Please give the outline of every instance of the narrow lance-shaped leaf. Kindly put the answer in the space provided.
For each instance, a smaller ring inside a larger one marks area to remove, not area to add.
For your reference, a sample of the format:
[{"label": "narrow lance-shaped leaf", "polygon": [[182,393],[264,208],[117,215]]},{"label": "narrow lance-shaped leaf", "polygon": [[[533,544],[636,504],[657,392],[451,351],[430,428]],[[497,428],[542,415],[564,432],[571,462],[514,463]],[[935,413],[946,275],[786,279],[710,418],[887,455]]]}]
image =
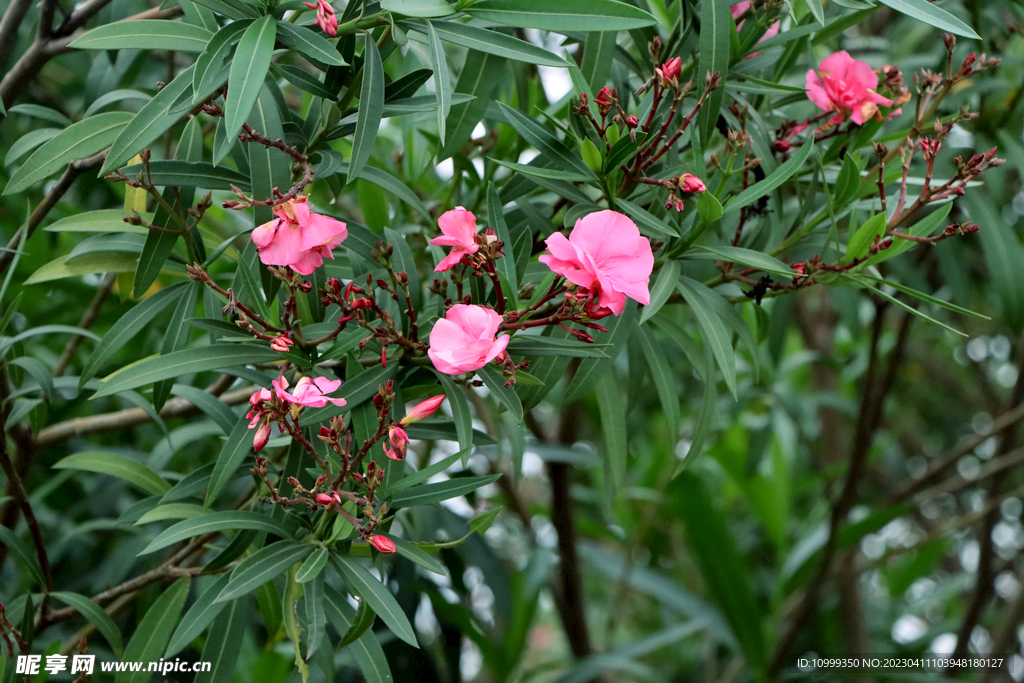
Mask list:
[{"label": "narrow lance-shaped leaf", "polygon": [[214,152],[214,162],[218,163],[227,153],[236,140],[238,134],[249,115],[258,97],[269,68],[276,38],[276,24],[274,18],[268,15],[257,20],[246,29],[239,42],[231,62],[228,81],[228,92],[225,103],[225,133],[224,142]]},{"label": "narrow lance-shaped leaf", "polygon": [[[136,629],[134,634],[124,652],[124,659],[128,661],[157,661],[164,651],[186,600],[190,586],[190,577],[183,577],[164,590],[160,596],[150,607]],[[128,671],[119,672],[115,678],[115,683],[142,683],[149,680],[152,674],[148,671]]]},{"label": "narrow lance-shaped leaf", "polygon": [[878,0],[883,4],[918,20],[942,30],[971,39],[980,40],[980,36],[968,25],[950,13],[927,0]]},{"label": "narrow lance-shaped leaf", "polygon": [[473,17],[507,25],[525,28],[535,28],[561,32],[568,31],[615,31],[641,28],[657,24],[657,18],[630,4],[613,0],[561,0],[554,2],[547,0],[479,0],[464,10]]},{"label": "narrow lance-shaped leaf", "polygon": [[452,94],[450,76],[446,57],[442,44],[432,23],[428,19],[426,23],[428,34],[431,58],[434,75],[434,82],[437,101],[437,116],[440,140],[443,147],[446,137],[446,121],[452,107],[451,98]]},{"label": "narrow lance-shaped leaf", "polygon": [[396,636],[413,647],[418,647],[418,642],[409,620],[392,594],[366,569],[351,557],[332,552],[330,559],[342,577],[350,591],[367,601],[369,605]]},{"label": "narrow lance-shaped leaf", "polygon": [[353,141],[348,178],[348,183],[358,177],[370,156],[383,113],[385,87],[383,65],[380,53],[371,35],[367,33],[364,40],[364,62],[360,94],[358,116]]},{"label": "narrow lance-shaped leaf", "polygon": [[698,80],[700,93],[704,93],[706,89],[706,74],[718,72],[723,83],[709,95],[698,115],[698,124],[702,145],[705,145],[716,128],[719,112],[725,95],[724,84],[727,77],[730,63],[732,23],[729,0],[702,0],[701,7],[700,51]]},{"label": "narrow lance-shaped leaf", "polygon": [[131,21],[117,22],[100,26],[86,33],[71,43],[70,47],[80,49],[110,50],[125,49],[135,49],[150,50],[158,49],[189,52],[203,52],[213,35],[208,29],[191,24],[177,21],[136,19]]}]

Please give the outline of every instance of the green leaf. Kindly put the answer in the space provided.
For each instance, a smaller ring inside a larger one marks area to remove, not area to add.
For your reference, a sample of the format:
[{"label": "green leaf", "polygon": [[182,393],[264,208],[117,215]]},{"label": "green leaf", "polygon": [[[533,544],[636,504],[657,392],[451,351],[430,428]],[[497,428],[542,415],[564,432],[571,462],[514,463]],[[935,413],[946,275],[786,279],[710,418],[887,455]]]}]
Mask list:
[{"label": "green leaf", "polygon": [[617,29],[612,31],[592,32],[587,35],[583,48],[583,54],[580,69],[586,83],[590,86],[590,90],[587,94],[592,97],[607,82],[613,57],[616,47]]},{"label": "green leaf", "polygon": [[451,81],[447,60],[441,41],[433,25],[429,20],[425,20],[432,67],[434,75],[434,85],[437,101],[437,117],[440,140],[442,147],[445,143],[446,135],[446,121],[452,106],[451,98],[452,94]]},{"label": "green leaf", "polygon": [[184,519],[190,519],[206,513],[206,509],[201,506],[190,503],[171,503],[163,505],[159,505],[141,516],[133,525],[139,526],[157,521],[161,521],[169,519],[179,520]]},{"label": "green leaf", "polygon": [[431,572],[442,576],[446,576],[445,567],[437,560],[408,540],[397,537],[390,534],[383,534],[395,543],[397,553],[405,558]]},{"label": "green leaf", "polygon": [[735,354],[732,344],[732,336],[721,319],[721,305],[728,306],[721,296],[701,283],[684,276],[677,282],[680,292],[693,311],[722,372],[727,385],[735,398],[737,394],[735,360]]},{"label": "green leaf", "polygon": [[104,382],[93,398],[97,398],[140,387],[162,380],[176,378],[183,375],[221,369],[234,366],[276,361],[281,359],[280,354],[267,347],[248,344],[232,344],[183,349],[164,356],[150,358],[117,372]]},{"label": "green leaf", "polygon": [[879,285],[886,285],[895,289],[901,292],[948,310],[964,315],[975,317],[982,319],[989,320],[989,317],[971,310],[937,298],[899,283],[868,275],[860,275],[853,278],[857,280],[869,280]]},{"label": "green leaf", "polygon": [[506,347],[509,353],[528,357],[559,356],[589,358],[610,358],[606,350],[610,346],[606,344],[600,344],[588,343],[574,339],[567,339],[537,335],[516,334]]},{"label": "green leaf", "polygon": [[305,560],[300,568],[296,572],[295,579],[297,583],[306,583],[316,578],[322,571],[326,565],[329,558],[329,551],[324,547],[319,547]]},{"label": "green leaf", "polygon": [[1024,317],[1024,269],[1020,268],[1024,260],[1024,248],[1015,230],[1004,220],[996,202],[992,200],[986,188],[980,187],[970,190],[965,198],[972,219],[984,227],[979,233],[986,264],[996,292],[1001,300],[1004,319],[1019,328]]},{"label": "green leaf", "polygon": [[574,171],[592,179],[596,178],[592,171],[584,164],[581,158],[571,151],[549,131],[522,113],[499,101],[498,107],[510,125],[529,143],[538,149],[542,157],[566,170]]},{"label": "green leaf", "polygon": [[430,18],[448,16],[454,13],[454,9],[444,0],[382,0],[381,9],[405,16]]},{"label": "green leaf", "polygon": [[397,491],[409,488],[415,485],[426,481],[433,476],[437,474],[445,471],[462,457],[468,454],[469,449],[464,449],[420,470],[382,487],[378,491],[378,495],[385,497]]},{"label": "green leaf", "polygon": [[347,63],[334,45],[310,29],[281,20],[277,22],[277,33],[281,42],[300,51],[304,56],[329,65],[346,66]]},{"label": "green leaf", "polygon": [[186,283],[180,283],[164,288],[137,304],[115,322],[105,336],[85,362],[79,384],[80,389],[96,374],[113,355],[140,332],[162,311],[176,301]]},{"label": "green leaf", "polygon": [[113,170],[119,168],[160,136],[178,120],[179,116],[170,112],[181,96],[191,89],[194,68],[194,64],[180,72],[173,80],[162,89],[125,125],[111,145],[99,175],[103,176]]},{"label": "green leaf", "polygon": [[152,495],[163,495],[172,488],[168,482],[141,463],[121,455],[97,451],[88,451],[67,456],[53,465],[53,469],[67,469],[94,472],[109,475],[123,480]]},{"label": "green leaf", "polygon": [[755,184],[729,200],[724,207],[723,215],[728,215],[750,204],[773,191],[780,186],[800,169],[810,155],[813,143],[808,139],[789,160],[779,166],[776,170],[763,180]]},{"label": "green leaf", "polygon": [[249,623],[247,604],[241,600],[235,600],[216,619],[210,628],[208,637],[203,648],[200,661],[212,663],[211,669],[199,672],[194,679],[195,683],[230,683],[235,672],[245,633]]},{"label": "green leaf", "polygon": [[706,223],[711,223],[721,218],[723,214],[723,208],[716,196],[709,191],[705,191],[696,202],[695,208],[702,219]]},{"label": "green leaf", "polygon": [[[951,201],[940,206],[909,228],[900,232],[919,237],[930,237],[946,220],[953,206]],[[907,239],[895,238],[889,247],[873,255],[856,268],[863,269],[902,254],[915,246],[916,242]]]},{"label": "green leaf", "polygon": [[636,329],[637,307],[635,301],[629,300],[622,315],[604,319],[603,322],[609,331],[609,335],[600,334],[595,338],[599,341],[610,343],[613,347],[608,351],[609,359],[584,359],[580,364],[562,399],[563,406],[584,398],[603,375],[612,369],[614,361],[628,342],[634,329]]},{"label": "green leaf", "polygon": [[119,273],[131,272],[135,267],[138,257],[134,255],[115,252],[98,252],[78,258],[73,265],[65,263],[69,257],[63,256],[48,263],[33,273],[29,278],[25,280],[24,284],[36,284],[53,280],[92,274],[112,272]]},{"label": "green leaf", "polygon": [[847,246],[846,254],[840,263],[847,264],[867,254],[875,238],[884,235],[886,230],[887,218],[886,213],[879,213],[867,221],[857,229]]},{"label": "green leaf", "polygon": [[476,371],[478,376],[482,379],[489,390],[510,412],[518,424],[522,423],[524,415],[522,404],[513,387],[505,387],[506,377],[491,365],[486,365]]},{"label": "green leaf", "polygon": [[348,182],[359,177],[372,152],[373,144],[380,126],[383,113],[385,82],[383,66],[379,50],[370,34],[366,34],[364,41],[364,60],[363,75],[360,92],[358,115],[352,145]]},{"label": "green leaf", "polygon": [[428,505],[464,495],[493,482],[497,481],[501,474],[476,477],[463,477],[414,487],[397,492],[392,498],[389,509]]},{"label": "green leaf", "polygon": [[776,258],[762,252],[744,248],[725,245],[716,245],[706,246],[700,245],[693,248],[686,253],[686,258],[709,258],[737,263],[760,270],[764,272],[792,278],[795,274],[789,266]]},{"label": "green leaf", "polygon": [[376,615],[366,600],[360,600],[351,626],[342,636],[338,646],[339,648],[343,648],[359,639],[362,635],[368,631],[376,619]]},{"label": "green leaf", "polygon": [[235,475],[236,471],[247,455],[251,455],[253,447],[252,432],[248,427],[248,421],[236,419],[230,433],[221,449],[214,467],[204,501],[204,507],[209,508]]},{"label": "green leaf", "polygon": [[821,0],[806,0],[808,8],[818,23],[825,26],[824,11]]},{"label": "green leaf", "polygon": [[266,515],[248,511],[222,511],[208,514],[174,524],[156,537],[139,555],[147,554],[181,541],[201,535],[228,530],[250,529],[269,533],[285,538],[290,538],[292,531],[280,521]]},{"label": "green leaf", "polygon": [[471,448],[473,444],[472,429],[472,419],[469,405],[462,388],[454,383],[450,376],[434,371],[440,382],[451,407],[459,442],[460,450],[465,450]]},{"label": "green leaf", "polygon": [[[250,177],[254,196],[266,199],[273,197],[273,189],[287,187],[291,181],[291,169],[288,157],[279,150],[265,147],[261,145],[250,145],[248,148]],[[283,138],[284,132],[278,108],[268,87],[264,84],[249,116],[249,121],[254,129],[271,138]],[[253,226],[257,227],[274,219],[271,207],[257,205],[253,210]]]},{"label": "green leaf", "polygon": [[332,551],[330,559],[343,579],[350,592],[366,601],[373,610],[396,636],[413,647],[418,647],[416,636],[408,619],[395,598],[382,584],[361,565],[351,558]]},{"label": "green leaf", "polygon": [[225,61],[234,45],[253,22],[247,19],[231,22],[216,32],[203,53],[198,57],[193,76],[193,104],[197,104],[208,92],[222,83],[226,69]]},{"label": "green leaf", "polygon": [[54,386],[53,379],[49,371],[40,361],[33,357],[28,356],[11,359],[10,364],[20,367],[39,385],[40,389],[48,402],[52,402],[54,395]]},{"label": "green leaf", "polygon": [[217,397],[201,389],[189,385],[179,384],[173,384],[170,394],[184,398],[204,412],[211,420],[217,424],[225,435],[229,435],[238,419],[232,409]]},{"label": "green leaf", "polygon": [[652,336],[649,328],[645,326],[639,326],[635,333],[640,342],[640,346],[647,361],[664,412],[670,435],[678,434],[680,415],[679,396],[675,381],[675,375],[672,371],[664,352],[662,348]]},{"label": "green leaf", "polygon": [[691,548],[711,593],[724,613],[749,665],[756,670],[763,672],[766,666],[765,642],[761,622],[761,613],[750,586],[749,578],[751,573],[742,560],[733,542],[733,536],[721,514],[696,477],[685,473],[673,482],[675,505],[685,522]]},{"label": "green leaf", "polygon": [[288,539],[276,542],[257,551],[241,562],[232,572],[229,582],[216,598],[215,602],[225,602],[244,596],[283,573],[291,566],[304,560],[317,547],[307,543],[302,543]]},{"label": "green leaf", "polygon": [[[496,30],[486,29],[476,26],[449,21],[432,21],[431,23],[440,38],[447,42],[498,57],[544,66],[563,68],[567,66],[567,62],[546,49]],[[422,24],[410,24],[410,28],[421,30]],[[471,92],[460,90],[458,92]]]},{"label": "green leaf", "polygon": [[111,145],[134,116],[128,112],[110,112],[97,115],[70,125],[36,150],[14,174],[4,190],[3,195],[15,194],[48,177],[66,166],[70,161],[91,156]]},{"label": "green leaf", "polygon": [[9,529],[6,526],[0,525],[0,541],[20,562],[24,567],[28,569],[37,585],[40,589],[47,589],[47,584],[39,565],[36,554]]},{"label": "green leaf", "polygon": [[[434,218],[431,215],[429,210],[416,193],[398,179],[386,172],[370,166],[365,166],[360,170],[358,178],[365,180],[393,194],[399,199],[416,210],[429,221],[433,222]],[[349,173],[349,178],[353,177],[349,170],[349,165],[346,161],[340,165],[341,172]]]},{"label": "green leaf", "polygon": [[213,35],[210,31],[195,25],[182,22],[163,20],[138,20],[118,22],[102,25],[88,32],[71,43],[69,47],[80,49],[111,50],[123,49],[162,50],[189,52],[203,52]]},{"label": "green leaf", "polygon": [[670,296],[675,290],[680,274],[680,266],[678,261],[670,259],[662,264],[656,280],[650,290],[650,304],[642,309],[639,322],[642,324],[655,315],[667,301]]},{"label": "green leaf", "polygon": [[[150,607],[136,629],[134,635],[124,651],[123,658],[127,661],[154,662],[158,660],[165,649],[186,600],[190,586],[191,577],[183,577],[166,589]],[[115,683],[144,683],[152,678],[152,673],[144,669],[140,671],[122,671],[115,676]]]},{"label": "green leaf", "polygon": [[123,656],[124,648],[121,633],[107,612],[95,602],[87,597],[76,593],[68,592],[53,592],[50,596],[78,610],[103,636],[119,658]]},{"label": "green leaf", "polygon": [[488,184],[487,205],[488,224],[495,229],[499,240],[504,244],[503,249],[504,254],[494,263],[497,273],[504,278],[503,283],[510,290],[503,292],[511,307],[518,306],[518,294],[519,286],[518,275],[512,254],[513,242],[505,220],[500,196],[493,181]]},{"label": "green leaf", "polygon": [[[545,178],[570,182],[585,182],[594,180],[592,175],[557,169],[516,163],[494,158],[489,159],[499,165],[515,172],[541,178]],[[600,169],[599,163],[595,169]],[[592,141],[590,146],[594,147]]]},{"label": "green leaf", "polygon": [[246,29],[239,42],[231,62],[228,80],[228,93],[225,103],[225,142],[214,150],[214,163],[219,163],[237,139],[238,134],[253,108],[269,69],[276,37],[277,25],[272,15],[267,15],[257,20]]},{"label": "green leaf", "polygon": [[[213,190],[231,190],[231,186],[235,185],[245,192],[251,191],[249,177],[237,171],[205,162],[173,160],[156,160],[150,162],[150,176],[154,185],[161,186],[187,186]],[[122,172],[131,178],[137,176],[144,169],[140,163],[123,168]]]},{"label": "green leaf", "polygon": [[605,445],[606,459],[608,466],[610,490],[614,491],[619,490],[625,481],[625,477],[628,453],[628,447],[626,425],[626,401],[614,372],[606,372],[595,386],[595,394],[598,405]]},{"label": "green leaf", "polygon": [[931,3],[927,0],[878,0],[884,5],[941,30],[971,39],[981,40],[980,36],[968,25],[950,13]]},{"label": "green leaf", "polygon": [[842,274],[841,281],[843,280],[855,283],[892,303],[909,313],[962,337],[968,337],[969,335],[938,320],[909,305],[881,289],[871,286],[868,279],[861,276]]},{"label": "green leaf", "polygon": [[[43,229],[48,232],[75,232],[94,233],[127,232],[141,234],[145,234],[149,231],[143,227],[130,225],[124,222],[127,212],[121,209],[111,209],[86,212],[66,217],[56,221]],[[143,220],[152,221],[153,214],[141,213]]]},{"label": "green leaf", "polygon": [[196,600],[184,616],[174,632],[163,656],[167,659],[173,658],[195,640],[224,609],[228,604],[215,602],[215,598],[227,584],[230,578],[230,573],[224,573],[218,577]]},{"label": "green leaf", "polygon": [[43,128],[34,130],[28,132],[11,145],[4,160],[3,166],[10,166],[24,155],[51,139],[62,130],[58,128]]},{"label": "green leaf", "polygon": [[705,74],[719,72],[723,84],[709,95],[698,115],[698,123],[701,145],[705,147],[715,129],[725,92],[724,83],[728,76],[731,52],[731,37],[734,32],[729,0],[703,0],[701,4],[701,19],[699,36],[700,44],[700,53],[698,77],[699,92],[702,96],[706,89]]},{"label": "green leaf", "polygon": [[207,7],[227,17],[237,20],[241,20],[247,18],[254,18],[258,16],[257,8],[248,4],[242,0],[194,0],[198,4]]},{"label": "green leaf", "polygon": [[535,28],[558,32],[573,31],[616,31],[640,28],[657,24],[657,18],[634,6],[614,0],[561,0],[555,3],[544,0],[479,0],[463,11],[475,18],[523,28]]},{"label": "green leaf", "polygon": [[622,199],[616,199],[616,206],[621,209],[636,222],[639,230],[646,236],[660,239],[678,237],[678,232],[664,221],[632,202]]},{"label": "green leaf", "polygon": [[60,112],[54,109],[35,104],[25,103],[11,107],[8,114],[21,114],[42,120],[51,122],[63,127],[69,126],[73,123],[69,118]]},{"label": "green leaf", "polygon": [[[387,658],[373,632],[369,630],[348,647],[367,683],[394,683],[389,667]],[[355,620],[355,611],[335,589],[327,585],[324,592],[324,604],[326,615],[340,635],[348,632]]]}]

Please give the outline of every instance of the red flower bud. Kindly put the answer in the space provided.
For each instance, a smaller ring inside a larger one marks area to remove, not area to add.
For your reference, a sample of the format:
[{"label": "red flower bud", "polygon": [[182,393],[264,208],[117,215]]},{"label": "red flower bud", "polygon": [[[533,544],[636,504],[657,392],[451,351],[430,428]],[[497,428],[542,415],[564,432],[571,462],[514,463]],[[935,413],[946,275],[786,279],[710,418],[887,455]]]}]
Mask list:
[{"label": "red flower bud", "polygon": [[408,411],[407,415],[401,420],[399,424],[404,426],[414,424],[430,417],[440,406],[445,398],[445,394],[434,396],[423,401]]},{"label": "red flower bud", "polygon": [[375,549],[384,554],[391,554],[396,553],[397,549],[393,541],[384,536],[374,535],[369,538],[369,542]]},{"label": "red flower bud", "polygon": [[607,114],[613,103],[613,98],[611,89],[607,86],[603,86],[600,90],[595,100],[599,110],[603,114]]},{"label": "red flower bud", "polygon": [[272,350],[283,353],[288,352],[294,344],[294,342],[287,337],[283,336],[279,336],[271,340],[270,346]]},{"label": "red flower bud", "polygon": [[270,423],[265,421],[260,424],[256,431],[253,442],[254,452],[259,452],[269,441],[271,434],[271,427]]},{"label": "red flower bud", "polygon": [[683,175],[677,178],[677,184],[682,191],[688,193],[703,193],[706,191],[706,187],[702,180],[689,173],[684,173]]},{"label": "red flower bud", "polygon": [[633,115],[629,115],[626,119],[626,124],[629,129],[636,129],[639,125],[639,120],[637,116]]}]

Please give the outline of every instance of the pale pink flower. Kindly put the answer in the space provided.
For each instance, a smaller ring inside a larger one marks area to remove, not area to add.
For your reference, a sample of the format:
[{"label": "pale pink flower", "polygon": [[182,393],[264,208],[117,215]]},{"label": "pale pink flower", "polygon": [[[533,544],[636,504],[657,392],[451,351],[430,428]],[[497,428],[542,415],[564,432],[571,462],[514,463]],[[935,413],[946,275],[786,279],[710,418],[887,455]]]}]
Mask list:
[{"label": "pale pink flower", "polygon": [[[730,10],[733,18],[736,19],[743,15],[743,13],[747,11],[751,4],[750,0],[743,0],[740,2],[736,3],[731,6]],[[780,22],[776,21],[768,28],[758,42],[762,42],[778,34],[780,29]],[[741,30],[745,20],[737,23],[737,30]]]},{"label": "pale pink flower", "polygon": [[840,123],[848,116],[854,123],[861,125],[876,114],[879,105],[893,105],[892,101],[875,92],[878,82],[878,77],[867,63],[855,60],[844,50],[831,55],[823,60],[817,71],[810,69],[806,75],[806,85],[809,99],[824,111],[835,111],[836,115],[830,119],[830,123]]},{"label": "pale pink flower", "polygon": [[396,546],[392,540],[384,536],[377,535],[369,536],[369,542],[375,549],[384,554],[391,554],[396,552],[397,550]]},{"label": "pale pink flower", "polygon": [[346,224],[330,217],[311,212],[306,204],[307,198],[303,196],[284,203],[274,208],[275,219],[256,228],[252,233],[252,239],[258,248],[261,262],[268,265],[288,266],[300,274],[308,275],[322,265],[324,257],[333,259],[332,249],[348,237]]},{"label": "pale pink flower", "polygon": [[385,455],[390,459],[400,461],[405,459],[407,445],[409,442],[409,437],[403,428],[399,426],[390,426],[388,439],[382,444]]},{"label": "pale pink flower", "polygon": [[307,376],[301,377],[292,392],[287,391],[289,384],[283,375],[272,382],[275,392],[283,401],[293,405],[318,408],[326,406],[328,402],[340,407],[347,404],[344,398],[330,398],[325,394],[332,393],[341,386],[341,380],[330,380],[325,377],[311,378]]},{"label": "pale pink flower", "polygon": [[438,409],[445,399],[445,394],[440,394],[424,400],[408,411],[406,416],[400,420],[399,424],[405,426],[417,423],[428,418]]},{"label": "pale pink flower", "polygon": [[479,248],[475,238],[478,230],[474,214],[460,206],[441,215],[438,220],[439,227],[443,235],[429,240],[430,244],[441,246],[449,246],[453,248],[445,258],[435,267],[434,272],[446,271],[459,263],[463,256],[476,253]]},{"label": "pale pink flower", "polygon": [[646,305],[650,303],[649,282],[654,260],[649,240],[641,235],[635,223],[623,214],[609,210],[589,214],[578,220],[568,238],[556,232],[545,241],[551,255],[542,255],[539,260],[572,283],[590,290],[592,298],[596,293],[598,305],[609,309],[615,316],[624,312],[626,296]]},{"label": "pale pink flower", "polygon": [[271,340],[270,345],[271,349],[283,353],[290,351],[290,347],[294,345],[294,342],[287,337],[283,336],[278,336]]},{"label": "pale pink flower", "polygon": [[503,353],[510,339],[507,334],[494,339],[503,318],[493,310],[481,306],[458,304],[449,309],[444,319],[436,322],[429,336],[430,347],[427,354],[437,370],[445,374],[456,375],[479,369]]},{"label": "pale pink flower", "polygon": [[330,37],[336,37],[338,24],[335,12],[332,6],[324,0],[317,0],[316,4],[313,4],[304,2],[303,4],[312,9],[317,9],[317,17],[316,22]]}]

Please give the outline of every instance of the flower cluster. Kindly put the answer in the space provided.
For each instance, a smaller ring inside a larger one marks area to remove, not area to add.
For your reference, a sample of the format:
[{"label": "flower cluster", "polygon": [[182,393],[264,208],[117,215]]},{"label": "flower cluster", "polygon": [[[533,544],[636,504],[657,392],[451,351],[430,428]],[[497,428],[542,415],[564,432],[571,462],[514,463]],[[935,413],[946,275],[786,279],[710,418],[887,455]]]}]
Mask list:
[{"label": "flower cluster", "polygon": [[807,72],[806,81],[808,96],[813,103],[826,112],[832,111],[836,114],[830,119],[830,123],[840,123],[848,117],[856,124],[861,125],[878,113],[879,105],[891,106],[894,102],[874,91],[878,84],[878,77],[867,63],[855,60],[845,51],[840,51],[823,60],[817,70],[812,69]]},{"label": "flower cluster", "polygon": [[324,258],[333,259],[332,249],[341,244],[348,236],[346,224],[330,217],[310,212],[306,196],[274,206],[273,212],[276,218],[252,231],[252,239],[259,251],[261,262],[267,265],[285,266],[303,275],[309,275],[323,265]]}]

